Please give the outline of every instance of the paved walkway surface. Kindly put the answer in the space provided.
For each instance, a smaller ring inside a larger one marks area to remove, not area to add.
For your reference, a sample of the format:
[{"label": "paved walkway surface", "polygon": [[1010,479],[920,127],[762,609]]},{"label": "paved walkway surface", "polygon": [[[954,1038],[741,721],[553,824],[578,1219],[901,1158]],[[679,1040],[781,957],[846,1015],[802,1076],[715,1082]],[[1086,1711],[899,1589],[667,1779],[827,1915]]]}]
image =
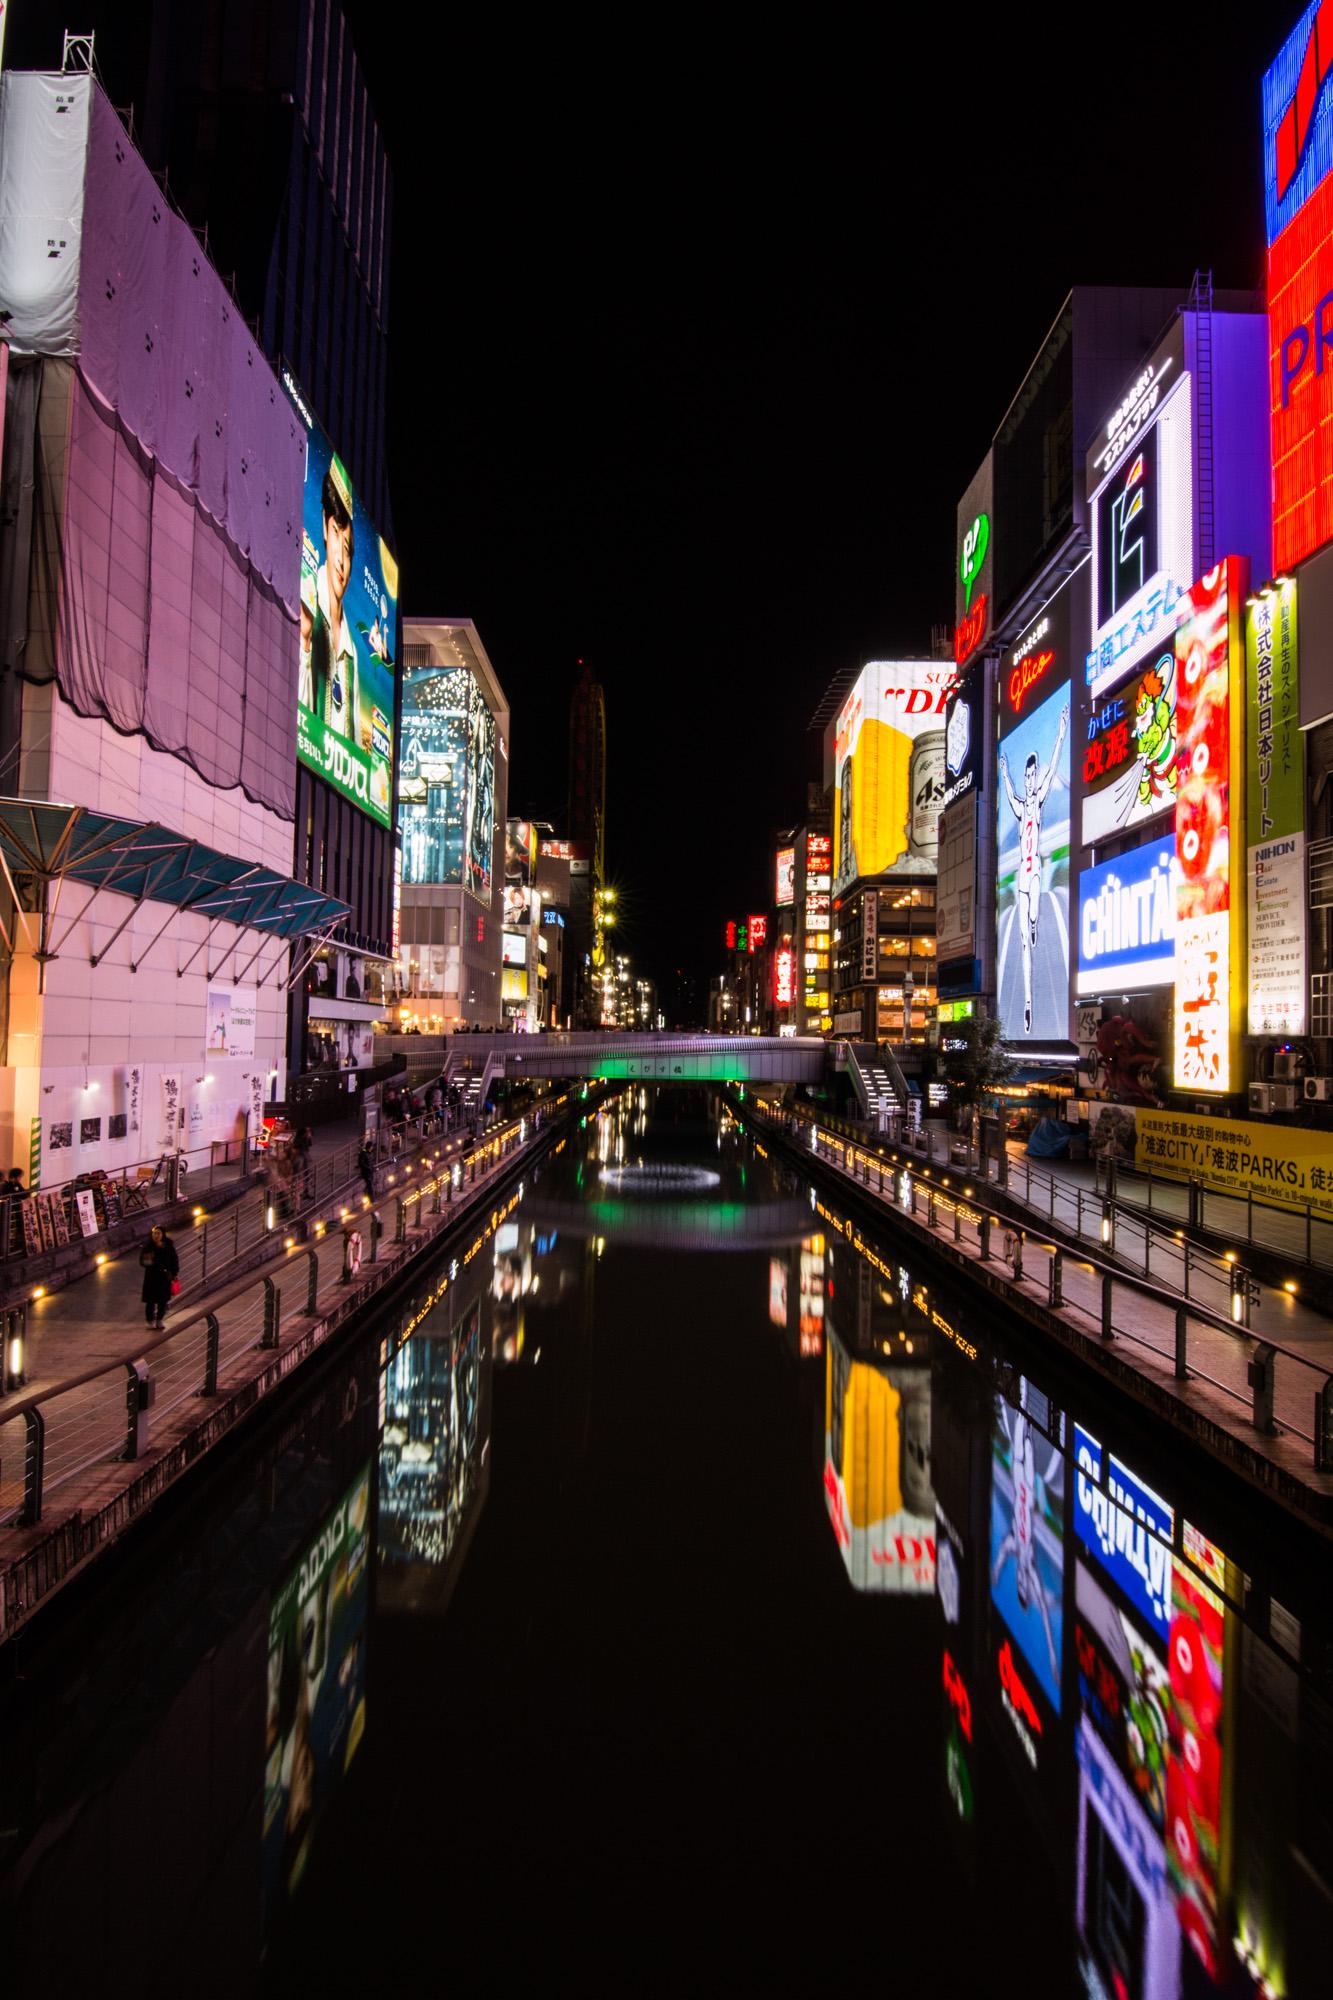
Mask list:
[{"label": "paved walkway surface", "polygon": [[[1322,1274],[1313,1274],[1297,1290],[1251,1285],[1250,1326],[1230,1327],[1230,1278],[1227,1260],[1190,1245],[1188,1300],[1185,1291],[1185,1237],[1170,1229],[1167,1215],[1145,1241],[1145,1227],[1118,1209],[1113,1255],[1127,1277],[1143,1278],[1146,1261],[1153,1291],[1112,1283],[1111,1341],[1103,1343],[1103,1273],[1068,1247],[1062,1250],[1063,1318],[1161,1390],[1316,1490],[1333,1496],[1333,1477],[1314,1470],[1314,1400],[1333,1368],[1333,1288]],[[982,1262],[979,1217],[967,1205],[967,1191],[981,1187],[974,1175],[911,1160],[912,1207],[904,1208],[901,1170],[907,1160],[874,1138],[861,1148],[832,1133],[820,1138],[819,1159],[878,1197],[882,1168],[885,1210],[927,1235],[927,1194],[932,1183],[938,1189],[936,1239],[944,1238],[994,1288],[995,1281],[1049,1310],[1054,1238],[1042,1228],[1042,1202],[1049,1208],[1049,1188],[1034,1172],[1031,1224],[1022,1229],[1021,1276],[1013,1271],[1012,1246],[1001,1223],[992,1228],[990,1261]],[[1101,1238],[1101,1200],[1093,1192],[1093,1167],[1077,1163],[1056,1176],[1056,1219],[1067,1234],[1078,1224],[1078,1194],[1083,1193],[1084,1239],[1100,1263],[1109,1253]],[[1253,1425],[1253,1391],[1248,1372],[1260,1341],[1277,1349],[1274,1367],[1274,1433],[1260,1433]],[[1187,1379],[1176,1376],[1176,1320],[1178,1308],[1185,1308]],[[1009,1193],[1022,1201],[1025,1177],[1011,1157]],[[1200,1316],[1199,1307],[1227,1318],[1223,1328]],[[761,1099],[754,1108],[771,1116]]]},{"label": "paved walkway surface", "polygon": [[[153,1348],[140,1295],[143,1278],[136,1251],[30,1306],[27,1381],[23,1390],[0,1399],[0,1522],[11,1519],[22,1503],[27,1436],[23,1415],[9,1414],[34,1397],[96,1369],[109,1370],[45,1403],[45,1492],[123,1447],[127,1423],[128,1363],[147,1355],[154,1383],[153,1422],[201,1391],[206,1357],[207,1312],[219,1319],[218,1376],[258,1342],[264,1330],[265,1274],[280,1286],[282,1318],[308,1311],[308,1303],[343,1281],[343,1221],[365,1216],[368,1205],[358,1175],[304,1214],[309,1240],[281,1224],[272,1232],[275,1259],[238,1277],[220,1269],[217,1283],[171,1307],[166,1320],[168,1339]],[[458,1166],[470,1134],[456,1131],[400,1150],[385,1172],[386,1188],[373,1204],[382,1224],[381,1245],[394,1236],[399,1198],[408,1194],[410,1215],[423,1185],[431,1203],[438,1184],[443,1208],[448,1205],[447,1182],[458,1171],[472,1184],[474,1161]],[[484,1136],[477,1142],[476,1179],[481,1184],[504,1165]],[[372,1248],[369,1228],[362,1224],[362,1259],[368,1263]]]}]

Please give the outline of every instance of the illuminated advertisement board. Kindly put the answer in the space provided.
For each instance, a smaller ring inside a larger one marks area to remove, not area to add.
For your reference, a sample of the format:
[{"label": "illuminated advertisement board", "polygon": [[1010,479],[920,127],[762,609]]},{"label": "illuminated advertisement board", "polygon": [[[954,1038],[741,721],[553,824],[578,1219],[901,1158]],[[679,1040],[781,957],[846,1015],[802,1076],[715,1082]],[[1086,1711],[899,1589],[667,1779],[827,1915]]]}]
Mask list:
[{"label": "illuminated advertisement board", "polygon": [[1087,456],[1087,488],[1092,548],[1092,645],[1086,656],[1086,680],[1098,697],[1147,656],[1167,650],[1180,598],[1194,577],[1191,403],[1190,378],[1185,366],[1185,320],[1180,314],[1090,444]]},{"label": "illuminated advertisement board", "polygon": [[945,809],[957,799],[981,785],[984,748],[984,683],[979,679],[967,678],[950,690],[946,706],[945,786],[940,809]]},{"label": "illuminated advertisement board", "polygon": [[318,1823],[365,1733],[365,1713],[370,1487],[371,1469],[368,1463],[358,1474],[271,1599],[269,1618],[263,1834],[263,1874],[266,1921],[270,1923],[301,1880]]},{"label": "illuminated advertisement board", "polygon": [[930,1380],[928,1371],[883,1368],[850,1359],[840,1340],[830,1331],[826,1358],[825,1502],[848,1576],[859,1591],[928,1595],[935,1591],[935,1533],[934,1498],[925,1469],[929,1466]]},{"label": "illuminated advertisement board", "polygon": [[1029,1412],[1014,1409],[1001,1397],[997,1397],[992,1435],[992,1484],[990,1554],[991,1600],[1057,1716],[1061,1711],[1061,1671],[1063,1636],[1064,1515],[1065,1460],[1061,1451],[1036,1427]]},{"label": "illuminated advertisement board", "polygon": [[1108,1455],[1103,1482],[1103,1448],[1095,1438],[1075,1425],[1076,1466],[1074,1523],[1079,1539],[1163,1640],[1168,1636],[1171,1607],[1171,1549],[1174,1533],[1174,1510],[1114,1455]]},{"label": "illuminated advertisement board", "polygon": [[1173,639],[1129,683],[1094,700],[1087,720],[1083,754],[1082,843],[1098,845],[1175,808],[1177,773],[1176,706],[1176,664]]},{"label": "illuminated advertisement board", "polygon": [[955,959],[971,958],[976,950],[975,915],[977,795],[969,791],[945,809],[940,818],[937,900],[937,955],[940,965]]},{"label": "illuminated advertisement board", "polygon": [[789,947],[784,946],[778,950],[775,956],[775,1001],[778,1006],[795,1004],[795,952]]},{"label": "illuminated advertisement board", "polygon": [[328,438],[287,375],[283,379],[307,431],[301,566],[297,757],[387,828],[391,823],[395,712],[395,664],[398,582],[397,564],[370,520]]},{"label": "illuminated advertisement board", "polygon": [[832,861],[832,840],[828,834],[807,834],[807,889],[828,891],[831,887]]},{"label": "illuminated advertisement board", "polygon": [[1333,279],[1333,103],[1327,77],[1333,62],[1333,29],[1312,0],[1263,80],[1265,197],[1268,250],[1268,302],[1273,499],[1273,565],[1279,575],[1333,537],[1333,457],[1329,438],[1333,417],[1333,371],[1325,365],[1331,332],[1329,308]]},{"label": "illuminated advertisement board", "polygon": [[[1079,1698],[1083,1716],[1113,1760],[1157,1836],[1164,1832],[1171,1696],[1165,1654],[1114,1601],[1089,1567],[1080,1561],[1075,1564],[1075,1642]],[[1172,1559],[1168,1550],[1165,1571],[1164,1601],[1170,1611]]]},{"label": "illuminated advertisement board", "polygon": [[1173,837],[1169,836],[1080,873],[1078,889],[1079,910],[1076,991],[1079,998],[1173,984],[1175,975],[1179,870]]},{"label": "illuminated advertisement board", "polygon": [[1083,1722],[1075,1733],[1079,1778],[1076,1917],[1081,1985],[1090,1999],[1114,1994],[1128,2000],[1166,2000],[1179,1991],[1180,1936],[1167,1874],[1165,1848],[1094,1732]]},{"label": "illuminated advertisement board", "polygon": [[999,732],[1002,737],[1015,729],[1042,704],[1057,685],[1071,678],[1071,592],[1065,586],[1050,600],[1013,647],[1002,658],[999,685]]},{"label": "illuminated advertisement board", "polygon": [[491,900],[494,831],[496,731],[494,717],[475,677],[470,685],[468,771],[464,851],[464,888],[489,908]]},{"label": "illuminated advertisement board", "polygon": [[769,1317],[772,1324],[785,1332],[788,1318],[788,1268],[786,1258],[770,1257],[769,1274]]},{"label": "illuminated advertisement board", "polygon": [[993,549],[993,456],[989,453],[958,505],[955,571],[955,663],[961,668],[984,644],[991,630],[993,602],[992,565]]},{"label": "illuminated advertisement board", "polygon": [[1238,755],[1240,731],[1231,729],[1231,688],[1239,679],[1238,611],[1248,565],[1230,557],[1205,576],[1187,594],[1176,634],[1178,771],[1175,829],[1178,869],[1175,1004],[1175,1082],[1177,1087],[1222,1093],[1231,1090],[1233,1015],[1240,1013],[1231,989],[1243,954],[1243,935],[1232,937],[1244,907],[1230,893],[1231,819],[1244,778]]},{"label": "illuminated advertisement board", "polygon": [[767,931],[767,915],[751,915],[748,919],[748,951],[753,953],[765,944]]},{"label": "illuminated advertisement board", "polygon": [[822,1352],[824,1319],[825,1239],[821,1233],[802,1239],[799,1263],[799,1292],[798,1296],[800,1353],[804,1357],[816,1357]]},{"label": "illuminated advertisement board", "polygon": [[1070,683],[1066,680],[1046,691],[1042,700],[1012,725],[999,746],[997,800],[997,1011],[1007,1039],[1065,1040],[1068,1034],[1069,998],[1070,753],[1069,740]]},{"label": "illuminated advertisement board", "polygon": [[1245,618],[1247,743],[1246,799],[1249,1033],[1302,1035],[1305,1031],[1306,939],[1304,742],[1298,719],[1297,584],[1288,578],[1275,587],[1262,589],[1248,604]]},{"label": "illuminated advertisement board", "polygon": [[945,778],[945,713],[954,667],[919,661],[900,663],[872,662],[862,671],[826,736],[826,760],[830,752],[835,789],[834,890],[839,894],[862,876],[873,876],[890,869],[934,874],[936,868],[938,819]]},{"label": "illuminated advertisement board", "polygon": [[776,860],[775,905],[780,907],[793,905],[795,898],[795,847],[787,847],[778,850]]},{"label": "illuminated advertisement board", "polygon": [[1173,1558],[1171,1623],[1168,1664],[1171,1690],[1170,1743],[1167,1771],[1166,1838],[1168,1872],[1181,1931],[1208,1973],[1216,1980],[1222,1968],[1224,1914],[1219,1903],[1223,1793],[1224,1601],[1196,1572],[1212,1560],[1221,1567],[1219,1553],[1185,1522],[1184,1549],[1191,1562]]}]

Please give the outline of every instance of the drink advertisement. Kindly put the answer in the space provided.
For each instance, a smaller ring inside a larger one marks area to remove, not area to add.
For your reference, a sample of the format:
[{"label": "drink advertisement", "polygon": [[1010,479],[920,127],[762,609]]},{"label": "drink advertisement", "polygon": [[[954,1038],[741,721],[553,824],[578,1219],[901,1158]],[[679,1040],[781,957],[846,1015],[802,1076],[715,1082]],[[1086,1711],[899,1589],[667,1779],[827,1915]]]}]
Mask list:
[{"label": "drink advertisement", "polygon": [[300,652],[297,743],[298,758],[387,828],[390,824],[395,728],[395,660],[398,584],[397,564],[366,513],[343,464],[287,374],[283,382],[307,430],[300,592]]},{"label": "drink advertisement", "polygon": [[838,894],[859,878],[887,871],[935,873],[938,818],[945,780],[945,710],[955,668],[926,662],[871,663],[862,671],[825,739],[836,788],[833,887]]},{"label": "drink advertisement", "polygon": [[1306,937],[1304,787],[1304,741],[1299,728],[1297,661],[1297,585],[1291,579],[1257,593],[1246,612],[1247,778],[1246,811],[1249,944],[1248,1024],[1250,1034],[1302,1035],[1305,1031]]},{"label": "drink advertisement", "polygon": [[365,1680],[371,1466],[364,1465],[271,1600],[269,1627],[263,1838],[263,1872],[266,1925],[295,1891],[304,1872],[318,1822],[358,1747],[365,1725]]}]

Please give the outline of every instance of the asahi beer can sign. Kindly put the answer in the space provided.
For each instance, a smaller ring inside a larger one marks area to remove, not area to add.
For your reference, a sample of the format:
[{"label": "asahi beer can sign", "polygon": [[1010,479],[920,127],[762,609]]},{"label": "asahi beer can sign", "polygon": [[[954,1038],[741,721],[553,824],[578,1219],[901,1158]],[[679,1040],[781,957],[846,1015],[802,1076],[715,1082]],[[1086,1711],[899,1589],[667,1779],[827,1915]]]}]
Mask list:
[{"label": "asahi beer can sign", "polygon": [[942,806],[945,789],[946,732],[938,729],[919,736],[913,746],[909,778],[910,815],[908,832],[909,850],[915,856],[934,861],[938,850],[938,819]]}]

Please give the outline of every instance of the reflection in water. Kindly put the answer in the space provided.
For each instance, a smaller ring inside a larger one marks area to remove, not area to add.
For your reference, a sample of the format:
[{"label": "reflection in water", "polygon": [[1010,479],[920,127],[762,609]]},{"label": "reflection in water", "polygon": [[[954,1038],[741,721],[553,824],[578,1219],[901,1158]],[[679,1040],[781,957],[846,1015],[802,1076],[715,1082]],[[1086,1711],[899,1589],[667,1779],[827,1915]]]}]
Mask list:
[{"label": "reflection in water", "polygon": [[297,1886],[305,1867],[317,1823],[339,1778],[350,1764],[364,1732],[369,1514],[372,1467],[368,1462],[320,1526],[289,1575],[274,1592],[269,1615],[264,1823],[264,1900],[269,1918]]},{"label": "reflection in water", "polygon": [[[749,1953],[767,1925],[792,1963],[823,1977],[834,1922],[860,1984],[1144,2000],[1328,1992],[1333,1930],[1333,1634],[1328,1553],[1223,1472],[1204,1466],[1073,1364],[1036,1348],[994,1308],[778,1164],[700,1100],[635,1091],[570,1135],[544,1165],[304,1384],[129,1560],[95,1569],[3,1656],[0,1870],[9,1981],[21,1991],[107,1978],[125,1910],[155,1884],[154,1919],[138,1940],[143,1989],[182,1989],[206,1962],[229,1994],[252,1987],[266,1935],[281,1990],[380,1976],[386,1908],[412,1956],[485,1938],[485,1960],[454,1969],[462,1987],[567,1977],[561,1920],[582,1920],[578,1982],[623,1985],[668,1908],[694,1975],[731,1924]],[[843,1741],[839,1825],[883,1875],[915,1884],[911,1929],[848,1920],[845,1889],[830,1878],[802,1918],[783,1870],[828,1805],[830,1743],[821,1674],[902,1721]],[[513,1871],[493,1867],[520,1834],[557,1887],[531,1928],[534,1965],[505,1928]],[[469,1812],[478,1868],[439,1887],[439,1803]],[[715,1175],[717,1185],[682,1194],[676,1174],[626,1187],[633,1160]],[[691,1913],[707,1879],[722,1884],[707,1932]],[[860,1810],[898,1786],[911,1811]],[[476,1689],[490,1692],[496,1727],[476,1727]]]}]

